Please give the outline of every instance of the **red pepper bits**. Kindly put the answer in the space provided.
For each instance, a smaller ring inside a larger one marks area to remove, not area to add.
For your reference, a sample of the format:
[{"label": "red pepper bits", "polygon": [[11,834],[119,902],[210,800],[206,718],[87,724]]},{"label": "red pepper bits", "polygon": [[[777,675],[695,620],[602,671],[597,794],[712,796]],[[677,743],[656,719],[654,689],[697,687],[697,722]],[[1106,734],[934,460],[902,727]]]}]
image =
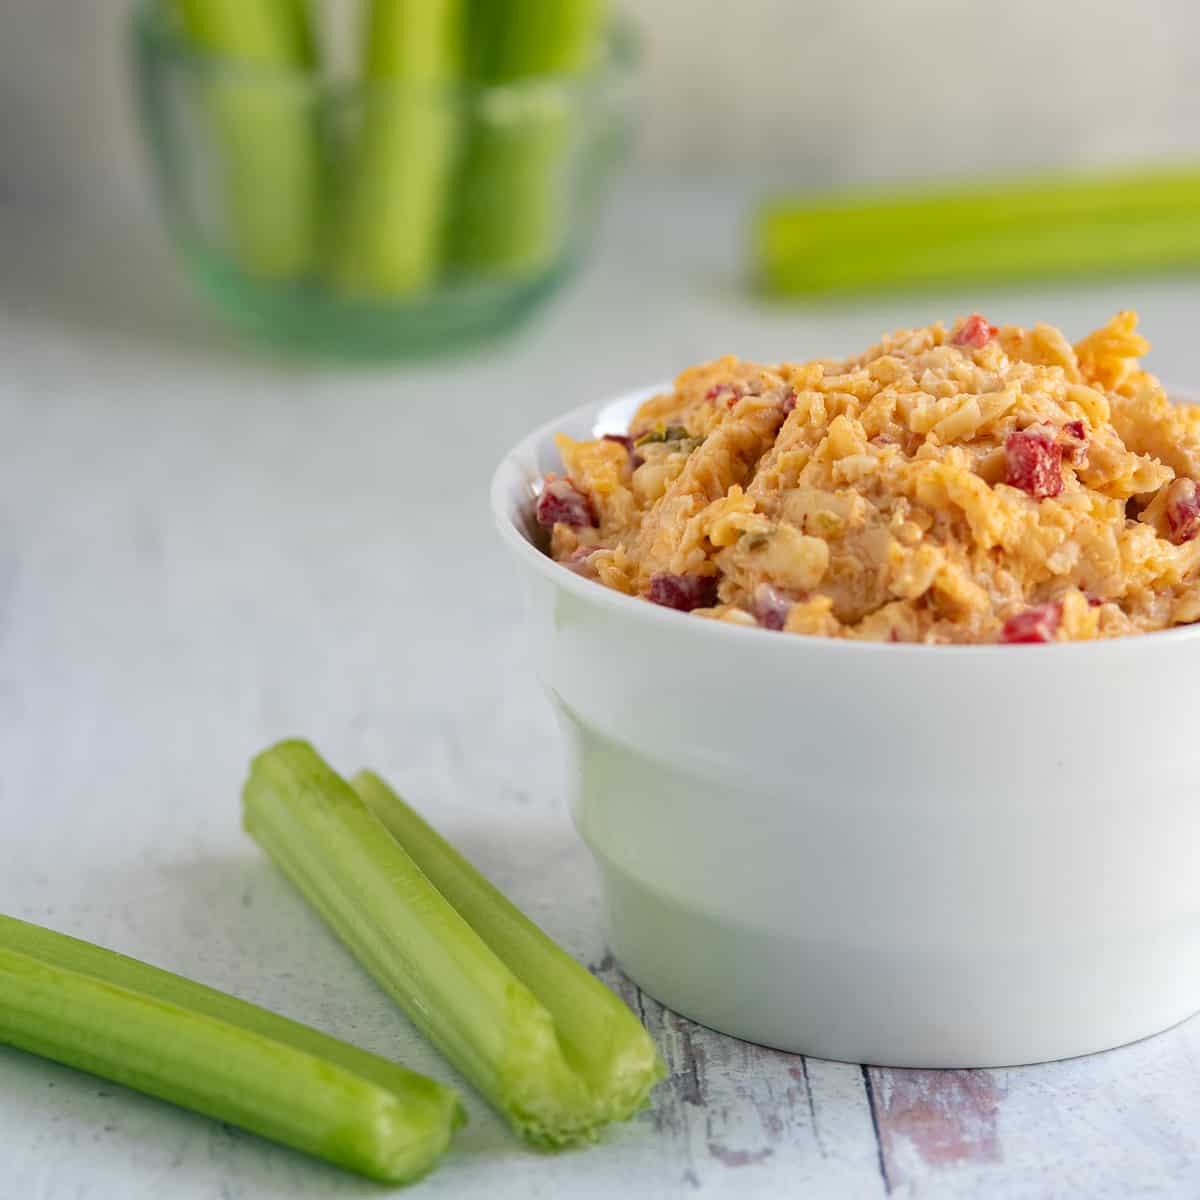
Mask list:
[{"label": "red pepper bits", "polygon": [[1066,423],[1062,426],[1060,441],[1063,447],[1065,459],[1074,465],[1085,466],[1087,462],[1088,439],[1085,425],[1082,420],[1078,419]]},{"label": "red pepper bits", "polygon": [[595,546],[579,546],[559,562],[568,569],[586,578],[594,579],[598,577],[595,567],[590,561],[592,556],[599,548]]},{"label": "red pepper bits", "polygon": [[542,493],[537,502],[536,517],[539,524],[550,530],[559,523],[577,528],[593,526],[597,522],[590,498],[574,485],[570,478],[560,478],[551,474],[546,476]]},{"label": "red pepper bits", "polygon": [[1061,493],[1063,485],[1062,471],[1063,447],[1052,434],[1042,429],[1030,429],[1009,434],[1005,444],[1006,462],[1006,483],[1027,493],[1037,499],[1056,497]]},{"label": "red pepper bits", "polygon": [[1165,515],[1170,540],[1178,546],[1195,538],[1200,532],[1200,488],[1195,481],[1181,476],[1169,485],[1166,497]]},{"label": "red pepper bits", "polygon": [[990,323],[977,311],[967,318],[954,336],[953,341],[956,345],[980,348],[989,342],[998,333],[998,328]]},{"label": "red pepper bits", "polygon": [[647,598],[655,604],[685,612],[689,612],[697,608],[710,607],[717,602],[717,579],[695,574],[673,574],[666,572],[657,572],[651,577]]},{"label": "red pepper bits", "polygon": [[727,408],[732,408],[740,398],[746,394],[746,385],[734,382],[724,382],[713,385],[705,394],[706,401],[723,403]]},{"label": "red pepper bits", "polygon": [[751,613],[762,627],[777,631],[784,629],[788,615],[795,601],[794,597],[768,583],[761,583],[755,588],[750,607]]},{"label": "red pepper bits", "polygon": [[999,641],[1004,644],[1037,644],[1053,642],[1061,621],[1062,610],[1060,603],[1047,603],[1027,609],[1009,618],[1003,625]]}]

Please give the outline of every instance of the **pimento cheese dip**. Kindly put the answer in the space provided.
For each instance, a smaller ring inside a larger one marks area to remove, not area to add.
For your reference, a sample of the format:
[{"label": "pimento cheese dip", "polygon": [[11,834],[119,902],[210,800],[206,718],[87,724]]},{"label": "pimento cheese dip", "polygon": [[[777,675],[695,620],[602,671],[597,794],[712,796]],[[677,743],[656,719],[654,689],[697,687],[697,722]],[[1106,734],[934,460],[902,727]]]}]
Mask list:
[{"label": "pimento cheese dip", "polygon": [[1173,404],[1137,360],[1149,350],[1133,313],[1123,313],[1073,346],[1054,326],[994,327],[977,313],[952,324],[898,332],[854,358],[765,366],[728,357],[683,371],[672,390],[642,404],[626,433],[582,442],[558,437],[564,472],[547,477],[537,504],[537,520],[550,531],[550,553],[562,565],[618,591],[703,617],[792,633],[889,642],[969,643],[1073,641],[1155,631],[1200,620],[1200,406]]}]

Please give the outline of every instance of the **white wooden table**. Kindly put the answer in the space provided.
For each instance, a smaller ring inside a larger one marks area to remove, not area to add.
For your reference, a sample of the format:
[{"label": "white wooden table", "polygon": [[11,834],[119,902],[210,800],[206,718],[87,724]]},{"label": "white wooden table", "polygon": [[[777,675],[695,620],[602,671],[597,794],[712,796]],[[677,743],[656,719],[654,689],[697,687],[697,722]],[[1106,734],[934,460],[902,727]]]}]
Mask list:
[{"label": "white wooden table", "polygon": [[[695,1027],[637,993],[607,957],[595,878],[563,810],[557,730],[528,672],[516,581],[490,530],[484,497],[492,462],[527,427],[569,407],[727,350],[771,359],[856,350],[884,328],[982,307],[992,318],[1060,321],[1079,334],[1121,306],[1140,306],[1164,378],[1193,381],[1200,286],[1182,281],[778,310],[756,306],[736,286],[738,197],[646,182],[628,186],[611,222],[605,255],[535,327],[507,346],[460,360],[399,369],[292,364],[246,347],[207,324],[181,288],[153,232],[114,219],[92,229],[0,209],[0,910],[98,941],[229,990],[446,1079],[452,1075],[239,831],[238,790],[249,755],[278,736],[306,734],[341,768],[379,767],[519,902],[641,1011],[672,1069],[651,1110],[592,1150],[549,1157],[523,1150],[475,1097],[467,1097],[472,1121],[443,1166],[411,1195],[504,1200],[528,1197],[1107,1197],[1200,1195],[1200,1021],[1105,1056],[1024,1069],[945,1073],[867,1069],[765,1051]],[[0,1199],[5,1200],[235,1200],[379,1195],[379,1188],[244,1134],[12,1050],[0,1049]]]}]

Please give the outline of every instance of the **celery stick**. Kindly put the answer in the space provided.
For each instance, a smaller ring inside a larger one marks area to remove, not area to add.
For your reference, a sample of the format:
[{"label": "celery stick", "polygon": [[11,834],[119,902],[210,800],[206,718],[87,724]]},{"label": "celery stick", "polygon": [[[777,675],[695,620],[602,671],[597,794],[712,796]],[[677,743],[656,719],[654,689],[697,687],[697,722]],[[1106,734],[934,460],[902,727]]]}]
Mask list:
[{"label": "celery stick", "polygon": [[175,0],[190,37],[206,50],[228,55],[232,58],[281,66],[312,67],[317,59],[305,0]]},{"label": "celery stick", "polygon": [[155,967],[53,931],[0,915],[0,1041],[87,1071],[257,1133],[378,1180],[402,1184],[429,1171],[463,1117],[455,1093],[440,1084],[290,1020]]},{"label": "celery stick", "polygon": [[456,116],[453,101],[445,86],[461,74],[462,0],[371,0],[365,47],[365,78],[377,86],[365,89],[361,123],[351,150],[347,190],[340,218],[334,275],[340,287],[351,294],[400,296],[428,288],[440,266],[447,182],[455,151]]},{"label": "celery stick", "polygon": [[[536,1144],[557,1146],[595,1137],[598,1127],[618,1114],[613,1096],[593,1094],[593,1079],[579,1068],[579,1055],[567,1053],[553,1015],[431,882],[350,785],[328,767],[306,742],[293,741],[278,744],[255,758],[243,794],[245,826],[413,1022],[508,1120],[515,1130]],[[657,1057],[645,1040],[646,1078],[625,1087],[629,1108],[639,1102],[658,1075]],[[600,1023],[594,1036],[621,1049],[610,1018]],[[586,989],[580,987],[578,1003],[602,1013]]]},{"label": "celery stick", "polygon": [[[463,269],[518,276],[538,274],[557,261],[563,252],[569,219],[571,156],[582,127],[574,110],[575,94],[552,83],[543,89],[517,89],[511,97],[499,92],[486,96],[474,118],[474,129],[459,185],[453,252],[455,264]],[[608,0],[475,0],[472,10],[471,79],[493,87],[541,76],[578,76],[596,65],[602,56],[609,15]]]},{"label": "celery stick", "polygon": [[175,0],[184,32],[198,47],[248,70],[218,70],[201,80],[202,95],[212,123],[234,249],[244,269],[257,277],[282,280],[306,275],[316,267],[321,251],[323,210],[321,144],[314,99],[290,72],[310,71],[315,65],[316,53],[305,0]]},{"label": "celery stick", "polygon": [[1200,261],[1200,170],[1167,168],[1107,176],[1056,177],[999,183],[994,186],[878,194],[846,193],[764,204],[754,220],[754,261],[757,278],[768,291],[783,295],[876,286],[1003,281],[1183,265]]},{"label": "celery stick", "polygon": [[623,1120],[638,1110],[665,1071],[652,1040],[621,999],[560,948],[402,800],[379,776],[366,770],[353,778],[352,786],[436,888],[519,980],[527,986],[551,1015],[564,1056],[588,1086],[598,1113],[608,1121]]}]

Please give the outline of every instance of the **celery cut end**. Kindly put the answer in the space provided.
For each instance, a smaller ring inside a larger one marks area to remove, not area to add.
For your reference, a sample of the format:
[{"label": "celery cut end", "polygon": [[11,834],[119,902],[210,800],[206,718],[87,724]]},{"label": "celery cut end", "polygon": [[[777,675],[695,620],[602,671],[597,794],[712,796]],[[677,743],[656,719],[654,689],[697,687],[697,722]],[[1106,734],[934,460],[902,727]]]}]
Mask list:
[{"label": "celery cut end", "polygon": [[484,941],[546,1009],[563,1056],[587,1097],[585,1101],[561,1105],[554,1116],[543,1113],[525,1122],[523,1132],[533,1141],[554,1145],[592,1138],[602,1125],[626,1119],[644,1107],[652,1088],[666,1076],[666,1068],[651,1038],[623,1001],[562,949],[518,909],[372,771],[362,771],[352,781],[356,791],[432,883]]},{"label": "celery cut end", "polygon": [[550,1147],[594,1139],[600,1126],[635,1112],[663,1071],[651,1040],[626,1006],[515,909],[374,776],[360,777],[358,791],[333,772],[307,743],[292,740],[273,747],[255,759],[243,794],[246,827],[419,1029],[528,1141]]}]

